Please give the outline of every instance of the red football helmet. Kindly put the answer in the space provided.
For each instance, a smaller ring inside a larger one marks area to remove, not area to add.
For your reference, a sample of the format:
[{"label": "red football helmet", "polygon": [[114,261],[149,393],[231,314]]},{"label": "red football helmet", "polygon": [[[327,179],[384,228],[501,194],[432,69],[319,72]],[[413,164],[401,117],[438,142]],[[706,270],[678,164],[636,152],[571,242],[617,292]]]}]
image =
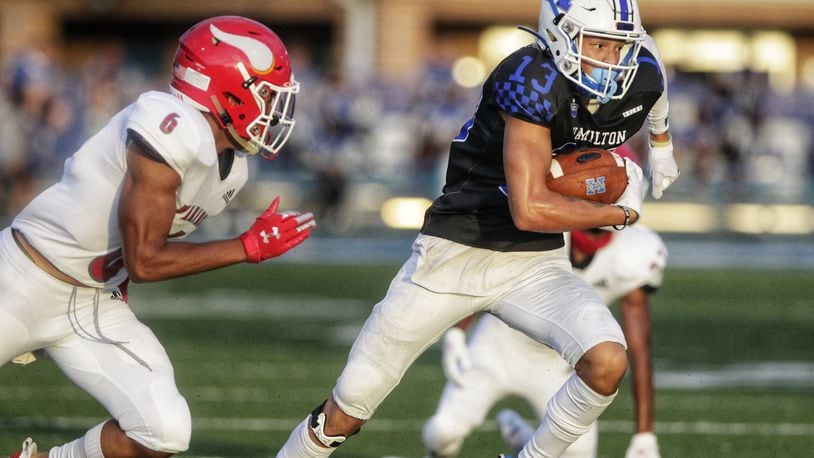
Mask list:
[{"label": "red football helmet", "polygon": [[273,31],[256,21],[239,16],[221,16],[204,20],[191,27],[180,38],[174,61],[173,76],[170,85],[172,92],[198,109],[212,113],[221,127],[249,154],[261,153],[266,159],[273,159],[287,140],[295,123],[293,116],[296,95],[299,91],[299,84],[294,80],[287,51],[283,43]]}]

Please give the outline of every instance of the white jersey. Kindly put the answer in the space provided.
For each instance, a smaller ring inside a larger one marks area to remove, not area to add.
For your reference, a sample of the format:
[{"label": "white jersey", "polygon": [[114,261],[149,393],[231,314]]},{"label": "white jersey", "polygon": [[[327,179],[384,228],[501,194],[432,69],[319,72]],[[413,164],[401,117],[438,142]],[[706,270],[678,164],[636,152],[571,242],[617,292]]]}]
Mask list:
[{"label": "white jersey", "polygon": [[[597,251],[589,264],[582,269],[575,268],[574,272],[581,278],[590,284],[603,300],[609,305],[634,290],[643,287],[655,289],[661,287],[668,254],[662,239],[652,230],[642,225],[636,225],[614,233],[609,243]],[[570,244],[570,235],[566,240]]]},{"label": "white jersey", "polygon": [[182,183],[176,194],[176,212],[168,238],[179,238],[191,233],[207,216],[219,214],[247,182],[248,172],[245,154],[236,153],[230,173],[224,180],[220,179],[217,153],[211,129],[202,113],[168,93],[152,91],[141,95],[138,100],[118,113],[95,135],[88,140],[73,156],[66,160],[61,180],[34,199],[13,221],[12,227],[21,231],[29,242],[59,270],[86,285],[99,288],[115,286],[123,282],[128,275],[122,261],[122,240],[118,225],[118,201],[126,170],[125,144],[128,130],[135,132],[155,150],[181,177]]}]

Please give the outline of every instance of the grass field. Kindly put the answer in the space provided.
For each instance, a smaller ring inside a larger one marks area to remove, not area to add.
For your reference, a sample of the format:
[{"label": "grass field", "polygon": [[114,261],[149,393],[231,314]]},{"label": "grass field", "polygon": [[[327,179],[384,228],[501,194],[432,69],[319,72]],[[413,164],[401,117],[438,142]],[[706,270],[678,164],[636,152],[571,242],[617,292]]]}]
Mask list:
[{"label": "grass field", "polygon": [[[293,426],[327,396],[344,362],[351,342],[373,304],[383,295],[398,265],[335,266],[271,263],[263,266],[241,266],[161,284],[132,286],[131,306],[163,341],[175,365],[179,387],[189,402],[193,416],[193,441],[187,457],[272,457]],[[654,298],[654,359],[657,372],[656,427],[664,457],[814,457],[814,271],[699,270],[668,269],[664,288]],[[15,450],[26,435],[32,435],[43,447],[73,439],[107,415],[88,395],[68,383],[49,360],[24,367],[9,364],[0,369],[0,455]],[[444,382],[437,346],[421,357],[362,432],[332,455],[338,457],[423,457],[419,429],[433,411]],[[632,401],[626,384],[617,400],[600,419],[600,457],[622,457],[632,429]],[[462,457],[493,457],[504,449],[492,420],[468,439]],[[508,399],[499,406],[509,405],[529,413],[519,400]]]}]

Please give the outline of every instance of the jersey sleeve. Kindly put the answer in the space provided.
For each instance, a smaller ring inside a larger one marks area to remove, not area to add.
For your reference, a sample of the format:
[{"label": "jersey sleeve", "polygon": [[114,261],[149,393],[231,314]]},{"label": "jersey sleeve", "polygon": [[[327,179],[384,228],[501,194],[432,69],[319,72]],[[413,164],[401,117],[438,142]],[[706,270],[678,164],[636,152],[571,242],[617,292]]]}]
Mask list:
[{"label": "jersey sleeve", "polygon": [[[646,35],[643,47],[647,51],[641,59],[640,65],[652,65],[656,67],[660,76],[662,84],[662,93],[653,106],[647,116],[649,131],[655,134],[660,134],[668,131],[668,113],[669,109],[668,96],[668,86],[666,77],[667,73],[659,52],[653,39],[650,35]],[[651,56],[646,56],[648,51]]]},{"label": "jersey sleeve", "polygon": [[202,128],[210,129],[200,123],[205,123],[198,113],[191,110],[169,96],[162,97],[146,94],[137,100],[125,124],[125,128],[134,132],[160,155],[163,160],[179,174],[182,179],[191,165],[197,161],[207,165],[213,165],[216,158],[202,153],[205,149],[201,148],[205,132]]},{"label": "jersey sleeve", "polygon": [[492,76],[492,88],[494,100],[499,109],[510,115],[535,124],[548,126],[556,111],[556,102],[554,98],[554,92],[555,82],[559,74],[553,62],[535,54],[533,49],[511,55],[499,64]]}]

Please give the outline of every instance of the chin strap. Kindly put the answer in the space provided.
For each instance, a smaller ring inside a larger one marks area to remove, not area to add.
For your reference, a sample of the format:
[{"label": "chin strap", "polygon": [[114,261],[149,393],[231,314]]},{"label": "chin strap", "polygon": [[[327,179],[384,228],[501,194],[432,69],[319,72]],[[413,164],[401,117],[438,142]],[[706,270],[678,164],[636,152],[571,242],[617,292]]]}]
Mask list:
[{"label": "chin strap", "polygon": [[245,153],[251,155],[256,154],[261,150],[258,146],[251,142],[248,142],[239,135],[233,126],[232,119],[222,106],[216,97],[214,95],[209,97],[217,111],[215,114],[223,125],[232,139],[239,144],[241,148]]}]

